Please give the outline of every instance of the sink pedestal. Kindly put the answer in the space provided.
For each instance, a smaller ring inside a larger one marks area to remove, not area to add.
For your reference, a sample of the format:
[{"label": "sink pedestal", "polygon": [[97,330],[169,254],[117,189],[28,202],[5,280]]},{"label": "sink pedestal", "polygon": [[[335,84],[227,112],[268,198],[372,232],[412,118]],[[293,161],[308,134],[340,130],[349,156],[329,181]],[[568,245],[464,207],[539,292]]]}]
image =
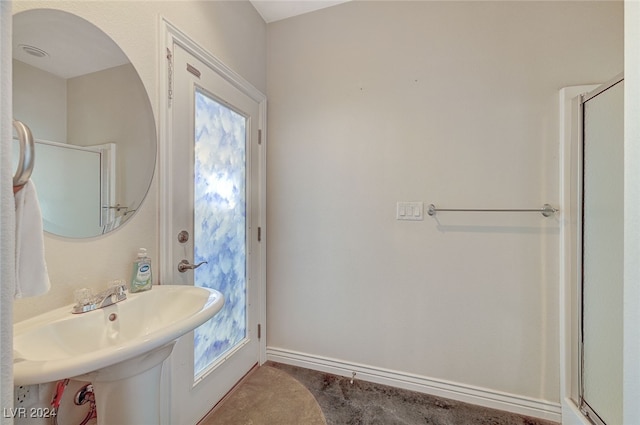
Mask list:
[{"label": "sink pedestal", "polygon": [[73,379],[92,382],[96,403],[98,425],[129,425],[160,424],[160,408],[159,403],[160,395],[162,363],[171,353],[176,341],[142,355],[106,368]]}]

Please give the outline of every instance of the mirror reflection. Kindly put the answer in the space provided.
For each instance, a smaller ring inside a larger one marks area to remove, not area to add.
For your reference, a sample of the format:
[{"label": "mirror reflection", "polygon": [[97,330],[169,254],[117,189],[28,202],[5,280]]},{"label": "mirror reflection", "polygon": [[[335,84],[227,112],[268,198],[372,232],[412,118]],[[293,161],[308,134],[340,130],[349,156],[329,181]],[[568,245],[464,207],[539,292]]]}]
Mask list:
[{"label": "mirror reflection", "polygon": [[[36,9],[17,13],[13,18],[13,117],[29,126],[35,140],[35,165],[31,178],[37,189],[45,231],[62,236],[76,238],[92,237],[114,230],[132,216],[142,203],[151,182],[156,159],[156,133],[153,114],[147,93],[135,69],[121,49],[102,31],[84,19],[66,12],[49,9]],[[17,140],[14,144],[14,164],[17,163],[18,145]]]}]

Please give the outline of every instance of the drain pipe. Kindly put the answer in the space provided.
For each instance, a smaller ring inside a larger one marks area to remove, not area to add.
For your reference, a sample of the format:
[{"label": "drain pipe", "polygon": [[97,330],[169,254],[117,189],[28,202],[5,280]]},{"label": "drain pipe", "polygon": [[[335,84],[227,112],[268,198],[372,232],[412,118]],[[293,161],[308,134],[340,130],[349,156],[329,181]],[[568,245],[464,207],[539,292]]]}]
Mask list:
[{"label": "drain pipe", "polygon": [[[86,416],[79,425],[85,425],[92,419],[97,418],[95,398],[92,384],[87,384],[78,390],[74,398],[74,404],[79,406],[90,402],[89,411]],[[53,409],[52,422],[53,425],[58,425],[59,409],[64,392],[69,382],[69,378],[56,382],[56,389],[51,404]]]}]

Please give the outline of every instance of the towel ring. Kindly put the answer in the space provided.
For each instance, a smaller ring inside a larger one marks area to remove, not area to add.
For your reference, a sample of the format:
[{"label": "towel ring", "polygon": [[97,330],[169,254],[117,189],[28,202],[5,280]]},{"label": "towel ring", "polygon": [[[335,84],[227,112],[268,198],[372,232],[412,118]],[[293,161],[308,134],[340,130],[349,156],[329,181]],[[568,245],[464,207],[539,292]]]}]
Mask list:
[{"label": "towel ring", "polygon": [[14,188],[24,186],[27,182],[32,174],[34,163],[34,143],[32,134],[29,128],[23,123],[17,120],[13,120],[13,125],[16,130],[20,144],[20,154],[17,169],[13,179],[13,184]]}]

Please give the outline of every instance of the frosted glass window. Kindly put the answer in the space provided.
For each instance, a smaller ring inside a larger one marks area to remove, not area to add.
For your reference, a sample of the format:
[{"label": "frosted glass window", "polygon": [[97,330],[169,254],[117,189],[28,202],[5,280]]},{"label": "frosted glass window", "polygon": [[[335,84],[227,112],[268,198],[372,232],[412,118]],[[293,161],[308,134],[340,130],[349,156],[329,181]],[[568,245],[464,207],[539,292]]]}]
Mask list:
[{"label": "frosted glass window", "polygon": [[195,286],[212,288],[221,292],[225,298],[225,305],[217,315],[195,331],[194,352],[194,373],[196,377],[204,373],[221,358],[245,340],[246,334],[246,204],[245,188],[246,164],[246,118],[200,90],[196,90],[195,97],[194,219],[195,262],[208,261],[207,265],[194,270]]}]

